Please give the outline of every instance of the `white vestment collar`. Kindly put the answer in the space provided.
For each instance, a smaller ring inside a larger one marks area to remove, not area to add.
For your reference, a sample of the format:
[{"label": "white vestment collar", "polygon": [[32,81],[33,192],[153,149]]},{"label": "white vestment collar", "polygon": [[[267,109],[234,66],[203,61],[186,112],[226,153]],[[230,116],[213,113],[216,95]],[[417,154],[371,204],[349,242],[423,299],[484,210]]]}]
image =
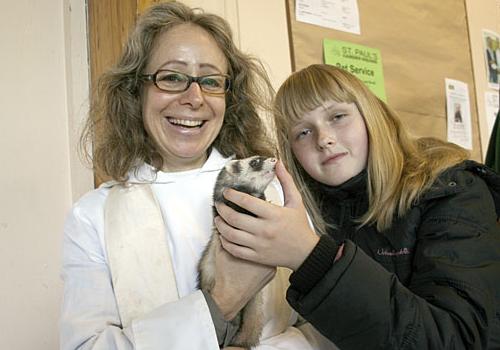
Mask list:
[{"label": "white vestment collar", "polygon": [[[229,159],[221,154],[217,149],[213,148],[212,149],[208,158],[204,165],[200,168],[186,171],[176,172],[168,172],[158,171],[151,165],[144,163],[129,172],[129,179],[125,184],[139,184],[150,183],[161,184],[174,183],[180,178],[185,179],[189,177],[196,177],[198,174],[206,172],[219,171]],[[117,181],[112,180],[100,185],[103,187],[111,187],[117,184]],[[229,157],[229,158],[233,158],[233,156]]]}]

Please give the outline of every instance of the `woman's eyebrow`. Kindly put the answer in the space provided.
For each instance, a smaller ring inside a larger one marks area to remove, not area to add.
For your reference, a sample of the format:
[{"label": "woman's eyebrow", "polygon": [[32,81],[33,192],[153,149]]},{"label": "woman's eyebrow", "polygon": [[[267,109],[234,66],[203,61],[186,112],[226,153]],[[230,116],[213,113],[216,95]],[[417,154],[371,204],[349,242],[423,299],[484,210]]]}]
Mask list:
[{"label": "woman's eyebrow", "polygon": [[[189,66],[188,62],[182,61],[184,60],[173,59],[162,63],[160,66],[160,70],[161,69],[167,65],[174,64],[183,66],[187,67]],[[220,68],[210,63],[200,63],[199,66],[201,68],[210,68],[220,73],[222,72]]]}]

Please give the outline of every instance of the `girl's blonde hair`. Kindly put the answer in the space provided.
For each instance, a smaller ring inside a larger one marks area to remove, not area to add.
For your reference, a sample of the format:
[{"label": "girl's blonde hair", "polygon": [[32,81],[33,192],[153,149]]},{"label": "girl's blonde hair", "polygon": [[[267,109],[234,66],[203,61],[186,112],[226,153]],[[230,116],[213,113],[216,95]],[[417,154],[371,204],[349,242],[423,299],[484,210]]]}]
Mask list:
[{"label": "girl's blonde hair", "polygon": [[205,13],[200,9],[192,9],[178,2],[168,2],[152,6],[142,15],[127,42],[123,52],[117,64],[107,72],[101,76],[91,102],[90,114],[80,140],[80,149],[89,161],[92,157],[94,166],[101,176],[109,176],[118,181],[127,181],[127,172],[145,162],[152,164],[158,169],[162,168],[163,160],[145,130],[143,124],[141,94],[144,82],[142,76],[159,35],[178,25],[185,24],[197,25],[212,35],[228,61],[228,74],[231,78],[231,89],[226,94],[226,108],[223,125],[219,134],[213,144],[224,156],[235,155],[240,158],[256,154],[270,156],[274,154],[273,146],[258,112],[268,109],[274,92],[264,68],[260,61],[240,51],[233,42],[231,29],[225,20],[216,15]]},{"label": "girl's blonde hair", "polygon": [[454,144],[431,138],[412,138],[398,116],[382,101],[375,96],[359,79],[342,69],[330,65],[314,64],[293,74],[284,82],[277,93],[274,104],[274,119],[280,156],[292,175],[303,196],[304,202],[318,231],[324,233],[326,224],[321,216],[315,196],[308,186],[311,179],[294,156],[289,141],[289,133],[293,125],[299,121],[304,114],[330,101],[354,103],[363,117],[368,134],[367,187],[369,202],[369,209],[359,220],[360,225],[376,224],[378,231],[382,231],[390,227],[395,216],[403,216],[423,191],[429,188],[442,171],[468,158],[468,152]]}]

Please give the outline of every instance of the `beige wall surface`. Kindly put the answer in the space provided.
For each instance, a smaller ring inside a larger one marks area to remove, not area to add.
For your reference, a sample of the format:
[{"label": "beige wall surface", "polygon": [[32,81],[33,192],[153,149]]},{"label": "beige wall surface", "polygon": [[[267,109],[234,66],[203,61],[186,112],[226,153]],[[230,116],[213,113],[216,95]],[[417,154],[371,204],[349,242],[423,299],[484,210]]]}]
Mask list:
[{"label": "beige wall surface", "polygon": [[487,149],[490,136],[487,125],[487,120],[485,104],[485,92],[489,91],[498,93],[498,91],[488,88],[487,79],[487,69],[484,55],[483,36],[483,29],[494,31],[500,35],[500,0],[466,0],[466,4],[468,20],[471,49],[473,65],[473,71],[475,78],[475,91],[469,91],[476,96],[478,112],[479,117],[480,137],[483,159],[485,159]]},{"label": "beige wall surface", "polygon": [[2,167],[0,174],[1,191],[0,200],[0,265],[2,280],[0,291],[0,330],[0,349],[56,349],[56,323],[61,290],[58,274],[59,266],[59,243],[62,231],[63,214],[70,204],[69,160],[66,111],[66,92],[62,0],[45,2],[25,1],[7,2],[0,13],[0,33],[2,52],[0,57],[1,67],[0,104],[2,108],[0,123],[0,156]]},{"label": "beige wall surface", "polygon": [[[40,1],[21,0],[4,2],[0,14],[0,41],[2,53],[0,57],[0,103],[2,110],[0,117],[0,162],[2,166],[0,173],[0,273],[2,277],[0,292],[0,349],[32,350],[37,349],[48,350],[59,349],[57,325],[62,289],[59,275],[60,267],[60,247],[64,217],[74,198],[91,188],[91,179],[77,160],[72,146],[82,104],[85,87],[87,65],[85,57],[85,31],[80,31],[83,38],[74,38],[73,47],[67,47],[71,40],[67,36],[72,30],[65,17],[71,15],[69,0]],[[78,0],[72,8],[74,12],[84,9],[80,4],[85,3]],[[81,12],[80,19],[71,25],[80,25],[85,22],[85,14]],[[68,82],[76,83],[74,88],[68,89]]]}]

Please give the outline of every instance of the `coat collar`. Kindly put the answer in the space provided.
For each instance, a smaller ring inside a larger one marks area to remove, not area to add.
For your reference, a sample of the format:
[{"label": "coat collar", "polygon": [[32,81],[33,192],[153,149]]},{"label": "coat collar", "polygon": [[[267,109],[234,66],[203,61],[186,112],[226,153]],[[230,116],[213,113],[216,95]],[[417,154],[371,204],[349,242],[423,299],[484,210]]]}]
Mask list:
[{"label": "coat collar", "polygon": [[314,191],[320,194],[324,194],[330,198],[334,198],[340,200],[345,200],[351,198],[356,198],[362,196],[366,194],[367,174],[365,169],[358,174],[353,177],[344,183],[338,186],[332,186],[326,185],[311,179],[313,181]]}]

